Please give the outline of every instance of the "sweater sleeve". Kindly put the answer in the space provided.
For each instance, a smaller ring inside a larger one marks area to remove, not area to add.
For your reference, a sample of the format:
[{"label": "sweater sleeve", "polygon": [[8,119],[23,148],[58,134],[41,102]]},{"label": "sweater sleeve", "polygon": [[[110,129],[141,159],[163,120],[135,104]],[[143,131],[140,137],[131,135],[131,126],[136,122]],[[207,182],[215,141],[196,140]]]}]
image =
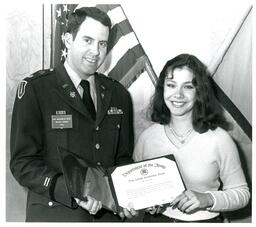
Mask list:
[{"label": "sweater sleeve", "polygon": [[135,145],[134,151],[133,154],[133,160],[136,162],[144,160],[143,154],[144,152],[144,140],[145,142],[144,135],[145,133],[143,132],[139,137]]},{"label": "sweater sleeve", "polygon": [[230,211],[239,209],[246,206],[248,203],[250,198],[250,194],[248,186],[242,169],[237,148],[234,142],[227,132],[221,130],[221,134],[218,139],[218,158],[217,162],[219,166],[220,176],[221,182],[222,180],[223,187],[221,191],[214,191],[208,192],[213,196],[214,200],[214,205],[209,209],[212,211]]}]

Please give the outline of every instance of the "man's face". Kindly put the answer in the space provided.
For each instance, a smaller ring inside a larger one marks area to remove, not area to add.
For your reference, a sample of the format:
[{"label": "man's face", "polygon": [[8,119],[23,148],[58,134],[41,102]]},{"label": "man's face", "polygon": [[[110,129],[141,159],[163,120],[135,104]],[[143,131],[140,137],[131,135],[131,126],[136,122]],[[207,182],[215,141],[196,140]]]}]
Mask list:
[{"label": "man's face", "polygon": [[67,60],[72,69],[82,78],[80,79],[85,79],[89,76],[95,73],[100,66],[103,62],[106,56],[107,50],[107,45],[109,33],[109,27],[105,26],[98,21],[90,17],[87,17],[81,25],[74,40],[71,34],[67,33],[66,36],[66,46],[68,49],[68,53]]}]

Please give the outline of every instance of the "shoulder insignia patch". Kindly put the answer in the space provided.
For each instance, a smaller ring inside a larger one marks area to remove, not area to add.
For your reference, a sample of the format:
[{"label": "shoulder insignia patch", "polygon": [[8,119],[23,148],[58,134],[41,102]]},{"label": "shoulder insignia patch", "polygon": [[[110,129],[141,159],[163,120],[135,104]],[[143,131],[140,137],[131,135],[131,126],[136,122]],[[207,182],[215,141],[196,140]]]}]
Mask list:
[{"label": "shoulder insignia patch", "polygon": [[17,95],[19,99],[21,99],[25,93],[25,88],[27,84],[27,81],[23,80],[19,83],[17,93]]}]

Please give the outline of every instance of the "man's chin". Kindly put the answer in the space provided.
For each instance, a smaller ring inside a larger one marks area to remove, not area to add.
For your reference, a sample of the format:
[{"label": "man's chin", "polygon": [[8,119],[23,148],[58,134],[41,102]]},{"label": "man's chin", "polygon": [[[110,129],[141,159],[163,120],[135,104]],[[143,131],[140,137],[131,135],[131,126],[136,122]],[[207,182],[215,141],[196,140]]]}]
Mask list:
[{"label": "man's chin", "polygon": [[84,70],[84,74],[87,75],[92,75],[96,72],[97,68],[95,68],[88,70]]}]

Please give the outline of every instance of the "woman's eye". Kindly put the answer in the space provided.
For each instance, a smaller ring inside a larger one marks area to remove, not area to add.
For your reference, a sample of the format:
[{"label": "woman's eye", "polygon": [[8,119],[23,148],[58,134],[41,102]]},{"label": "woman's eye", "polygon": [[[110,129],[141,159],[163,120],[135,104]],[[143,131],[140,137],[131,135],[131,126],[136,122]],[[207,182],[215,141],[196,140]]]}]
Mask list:
[{"label": "woman's eye", "polygon": [[169,83],[165,84],[167,85],[167,87],[171,88],[175,88],[175,84]]},{"label": "woman's eye", "polygon": [[185,85],[184,88],[187,89],[194,89],[194,86],[192,85]]}]

